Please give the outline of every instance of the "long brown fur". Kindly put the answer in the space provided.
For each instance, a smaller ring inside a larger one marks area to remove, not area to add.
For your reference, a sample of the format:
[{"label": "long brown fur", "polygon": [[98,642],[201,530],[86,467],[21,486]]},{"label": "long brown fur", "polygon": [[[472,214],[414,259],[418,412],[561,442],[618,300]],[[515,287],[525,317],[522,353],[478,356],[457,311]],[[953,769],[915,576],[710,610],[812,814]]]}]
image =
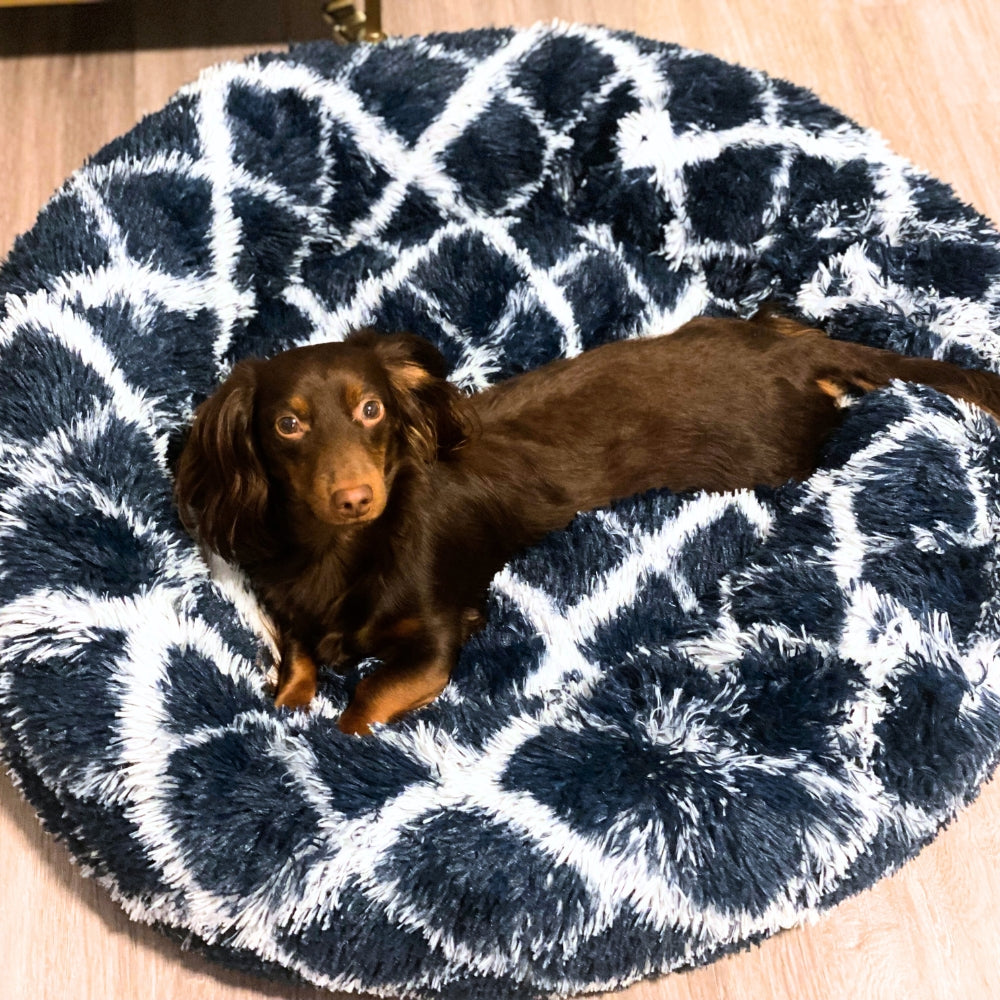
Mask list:
[{"label": "long brown fur", "polygon": [[294,349],[267,361],[242,361],[215,394],[200,407],[177,470],[176,494],[182,518],[203,543],[245,567],[280,632],[281,665],[275,703],[291,708],[307,706],[316,692],[318,662],[345,670],[364,656],[383,661],[357,688],[339,723],[344,732],[363,733],[433,700],[446,684],[462,644],[481,622],[488,581],[515,552],[568,523],[575,514],[650,488],[722,491],[801,480],[815,469],[818,449],[841,419],[840,396],[884,386],[894,379],[923,383],[1000,415],[1000,377],[839,341],[784,318],[764,316],[753,321],[698,318],[671,335],[609,344],[570,360],[560,360],[468,397],[447,382],[444,360],[430,344],[412,335],[359,332],[346,341]]}]

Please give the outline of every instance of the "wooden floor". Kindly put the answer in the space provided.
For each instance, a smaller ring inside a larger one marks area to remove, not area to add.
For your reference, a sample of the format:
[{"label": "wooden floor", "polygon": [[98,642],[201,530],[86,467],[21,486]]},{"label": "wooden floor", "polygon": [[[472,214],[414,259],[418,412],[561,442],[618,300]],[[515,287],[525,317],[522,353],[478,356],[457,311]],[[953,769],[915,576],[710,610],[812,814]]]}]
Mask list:
[{"label": "wooden floor", "polygon": [[[952,184],[961,196],[994,219],[1000,219],[1000,82],[995,68],[1000,47],[1000,4],[993,0],[453,0],[382,0],[386,30],[400,34],[562,18],[601,23],[696,47],[811,87],[828,102],[883,133],[893,148]],[[209,64],[293,39],[324,36],[317,0],[130,0],[95,6],[0,11],[0,254],[32,223],[39,208],[69,173]],[[633,987],[621,995],[629,1000],[841,1000],[1000,998],[1000,788],[995,781],[962,817],[905,870],[806,928],[785,933],[754,950],[700,970]],[[328,997],[309,989],[278,987],[218,970],[129,922],[96,886],[78,876],[61,847],[51,842],[5,776],[0,776],[0,999],[5,1000],[211,1000]]]}]

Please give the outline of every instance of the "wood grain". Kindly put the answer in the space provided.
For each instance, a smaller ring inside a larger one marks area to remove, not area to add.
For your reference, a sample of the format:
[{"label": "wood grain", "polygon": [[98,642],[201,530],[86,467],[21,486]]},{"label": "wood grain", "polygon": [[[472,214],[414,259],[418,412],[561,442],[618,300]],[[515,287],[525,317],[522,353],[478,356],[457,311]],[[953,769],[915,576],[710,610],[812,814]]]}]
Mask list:
[{"label": "wood grain", "polygon": [[38,6],[81,3],[95,3],[104,2],[104,0],[0,0],[0,7],[17,7]]},{"label": "wood grain", "polygon": [[[991,0],[493,0],[383,0],[383,24],[396,35],[561,18],[600,23],[695,47],[809,86],[825,100],[882,133],[892,147],[945,181],[988,216],[1000,220],[1000,109],[995,64],[1000,47],[1000,5]],[[31,224],[44,201],[85,158],[163,102],[206,65],[295,38],[325,36],[315,2],[135,0],[90,7],[0,10],[0,254]],[[615,995],[631,1000],[856,1000],[1000,999],[1000,873],[1000,789],[995,782],[934,844],[902,871],[810,925],[780,935],[751,951]],[[248,1000],[267,997],[301,1000],[328,995],[222,972],[124,917],[100,888],[81,878],[4,776],[0,782],[0,995],[7,1000]]]}]

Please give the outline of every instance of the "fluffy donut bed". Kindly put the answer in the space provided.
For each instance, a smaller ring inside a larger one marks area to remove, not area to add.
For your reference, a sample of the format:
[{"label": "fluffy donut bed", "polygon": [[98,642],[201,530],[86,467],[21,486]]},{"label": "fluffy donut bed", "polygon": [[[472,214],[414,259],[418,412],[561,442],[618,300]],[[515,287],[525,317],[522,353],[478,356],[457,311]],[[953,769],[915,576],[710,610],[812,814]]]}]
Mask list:
[{"label": "fluffy donut bed", "polygon": [[466,646],[451,685],[435,704],[361,740],[336,729],[352,680],[326,673],[312,712],[276,711],[268,694],[266,625],[240,572],[205,560],[180,527],[171,499],[171,465],[193,410],[238,359],[344,335],[358,325],[411,330],[434,341],[468,390],[611,339],[670,331],[695,314],[750,315],[764,301],[841,337],[997,371],[1000,240],[990,224],[867,132],[799,87],[672,45],[590,27],[560,24],[412,38],[348,50],[318,43],[215,68],[95,156],[52,199],[0,269],[0,737],[7,766],[45,824],[131,915],[232,966],[344,990],[393,996],[511,998],[593,991],[716,959],[824,910],[905,863],[972,798],[995,767],[998,749],[998,427],[980,411],[923,388],[897,384],[856,401],[809,481],[731,495],[650,493],[584,516],[513,561],[493,582],[489,626]]}]

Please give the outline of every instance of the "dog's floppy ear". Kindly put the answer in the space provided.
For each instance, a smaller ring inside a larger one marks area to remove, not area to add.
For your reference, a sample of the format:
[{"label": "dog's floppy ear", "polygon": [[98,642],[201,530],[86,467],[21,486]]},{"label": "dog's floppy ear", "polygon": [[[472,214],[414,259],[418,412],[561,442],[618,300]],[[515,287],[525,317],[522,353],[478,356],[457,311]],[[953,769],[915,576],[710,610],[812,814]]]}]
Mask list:
[{"label": "dog's floppy ear", "polygon": [[266,537],[265,522],[268,504],[268,479],[254,443],[253,407],[256,384],[256,361],[239,362],[217,391],[197,408],[190,434],[178,462],[175,481],[175,497],[182,522],[199,540],[227,559],[243,560],[257,554]]},{"label": "dog's floppy ear", "polygon": [[375,350],[385,370],[404,418],[409,446],[416,456],[429,463],[464,445],[471,431],[471,414],[465,396],[447,380],[448,369],[444,358],[432,344],[423,338],[409,333],[381,335],[365,331],[351,338],[353,342],[366,342]]}]

